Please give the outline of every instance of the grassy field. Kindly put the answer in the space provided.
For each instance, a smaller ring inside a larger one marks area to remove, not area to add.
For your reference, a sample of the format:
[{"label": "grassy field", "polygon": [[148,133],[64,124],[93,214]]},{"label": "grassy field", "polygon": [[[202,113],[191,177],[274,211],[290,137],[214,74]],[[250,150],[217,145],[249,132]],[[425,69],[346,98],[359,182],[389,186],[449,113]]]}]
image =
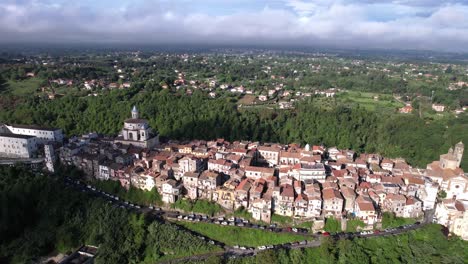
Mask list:
[{"label": "grassy field", "polygon": [[9,92],[13,94],[18,96],[35,94],[43,81],[43,79],[37,78],[31,78],[20,81],[11,81],[11,80],[7,82],[7,88]]},{"label": "grassy field", "polygon": [[254,247],[265,245],[273,245],[305,240],[305,237],[300,235],[295,234],[275,233],[258,229],[254,229],[231,226],[224,226],[206,223],[195,223],[179,222],[179,224],[189,229],[226,244],[232,246],[236,245]]},{"label": "grassy field", "polygon": [[[392,109],[399,108],[404,106],[403,104],[395,100],[392,95],[373,93],[362,92],[350,91],[337,95],[337,99],[345,103],[356,103],[365,108],[371,110],[376,110],[384,108],[385,109]],[[374,99],[375,96],[378,99]]]},{"label": "grassy field", "polygon": [[180,199],[170,206],[173,208],[176,208],[182,210],[186,212],[193,212],[200,213],[212,216],[220,212],[224,211],[220,205],[216,203],[204,200],[191,201],[189,200],[184,199]]},{"label": "grassy field", "polygon": [[331,217],[329,218],[327,218],[325,222],[324,231],[330,232],[332,233],[339,232],[343,231],[341,229],[341,221]]},{"label": "grassy field", "polygon": [[291,226],[293,222],[293,219],[291,217],[283,216],[275,214],[272,214],[271,218],[271,222],[283,226]]},{"label": "grassy field", "polygon": [[161,205],[163,204],[161,196],[155,187],[152,191],[147,191],[133,187],[128,190],[122,187],[118,181],[114,181],[110,180],[105,181],[95,180],[90,184],[97,187],[98,189],[117,196],[127,201],[141,205]]},{"label": "grassy field", "polygon": [[359,226],[360,227],[362,228],[366,226],[364,222],[360,220],[356,219],[352,219],[354,220],[348,220],[346,226],[346,232],[356,232]]},{"label": "grassy field", "polygon": [[238,102],[238,104],[249,105],[253,104],[255,102],[256,96],[252,95],[244,95]]},{"label": "grassy field", "polygon": [[382,221],[382,227],[383,229],[396,227],[408,224],[412,224],[416,222],[416,220],[411,218],[407,218],[397,217],[393,215],[393,213],[386,212],[383,214]]},{"label": "grassy field", "polygon": [[297,223],[299,224],[294,224],[293,227],[301,228],[305,228],[309,230],[311,229],[314,223],[312,222],[314,221],[305,221],[307,222]]}]

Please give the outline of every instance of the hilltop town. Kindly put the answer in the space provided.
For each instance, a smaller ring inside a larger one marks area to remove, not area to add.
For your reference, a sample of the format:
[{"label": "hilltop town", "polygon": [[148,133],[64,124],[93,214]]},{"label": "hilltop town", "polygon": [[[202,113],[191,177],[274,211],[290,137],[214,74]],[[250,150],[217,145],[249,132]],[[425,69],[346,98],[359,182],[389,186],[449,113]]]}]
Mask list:
[{"label": "hilltop town", "polygon": [[223,139],[160,142],[158,132],[150,127],[147,120],[141,118],[136,105],[131,111],[131,118],[125,120],[121,133],[115,138],[100,136],[94,133],[71,138],[64,144],[61,129],[45,129],[37,127],[4,125],[0,140],[1,153],[12,158],[30,159],[33,152],[43,148],[45,152],[43,160],[48,170],[53,172],[58,160],[60,164],[75,167],[84,172],[88,179],[118,181],[123,188],[133,187],[149,191],[156,188],[166,206],[172,204],[181,199],[206,200],[219,204],[224,210],[232,212],[241,208],[250,213],[255,220],[270,223],[273,214],[305,221],[312,220],[319,226],[325,218],[345,219],[360,219],[370,230],[380,224],[383,212],[389,212],[398,217],[419,219],[423,217],[431,217],[430,221],[436,222],[448,227],[450,231],[464,239],[468,240],[468,178],[460,167],[465,145],[460,141],[438,160],[428,164],[426,168],[413,168],[403,158],[391,159],[375,153],[362,153],[358,155],[355,151],[317,145],[282,144],[245,141],[230,142]]}]

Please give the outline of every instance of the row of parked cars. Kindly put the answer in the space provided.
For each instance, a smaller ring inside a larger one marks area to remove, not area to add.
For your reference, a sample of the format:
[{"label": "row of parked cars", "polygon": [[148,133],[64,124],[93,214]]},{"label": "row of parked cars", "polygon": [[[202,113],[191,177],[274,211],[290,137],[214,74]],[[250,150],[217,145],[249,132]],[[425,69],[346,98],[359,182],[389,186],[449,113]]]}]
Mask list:
[{"label": "row of parked cars", "polygon": [[[262,250],[282,248],[293,247],[302,245],[306,245],[311,242],[304,240],[303,241],[290,243],[287,243],[279,245],[265,245],[259,246],[256,248],[258,250]],[[252,247],[245,247],[237,245],[233,246],[234,249],[247,250],[256,250]]]},{"label": "row of parked cars", "polygon": [[359,237],[375,234],[386,233],[391,233],[396,231],[405,229],[413,227],[422,224],[419,222],[417,222],[413,224],[409,224],[393,228],[389,228],[382,230],[384,231],[378,230],[370,230],[358,232],[341,232],[337,233],[321,232],[316,233],[318,234],[326,237],[331,236],[332,236],[340,238],[344,238]]},{"label": "row of parked cars", "polygon": [[[93,186],[89,185],[85,185],[83,189],[84,192],[85,190],[85,188],[95,193],[105,196],[110,199],[114,200],[114,202],[116,202],[120,201],[120,198],[119,197],[106,192],[98,189]],[[122,208],[128,207],[136,209],[141,209],[141,207],[140,205],[131,203],[127,201],[123,201],[123,204],[119,206]],[[72,179],[68,178],[67,179],[67,185],[71,183],[80,185],[84,185],[79,181],[73,181]],[[110,204],[113,201],[109,201]]]},{"label": "row of parked cars", "polygon": [[226,226],[230,226],[245,227],[257,229],[267,230],[275,232],[289,232],[302,233],[306,233],[309,231],[304,228],[293,228],[289,227],[283,228],[278,227],[276,224],[267,225],[263,225],[252,223],[248,220],[242,218],[232,217],[228,218],[222,217],[210,218],[204,215],[191,214],[185,215],[180,214],[176,218],[183,220],[199,222],[204,222],[222,225]]}]

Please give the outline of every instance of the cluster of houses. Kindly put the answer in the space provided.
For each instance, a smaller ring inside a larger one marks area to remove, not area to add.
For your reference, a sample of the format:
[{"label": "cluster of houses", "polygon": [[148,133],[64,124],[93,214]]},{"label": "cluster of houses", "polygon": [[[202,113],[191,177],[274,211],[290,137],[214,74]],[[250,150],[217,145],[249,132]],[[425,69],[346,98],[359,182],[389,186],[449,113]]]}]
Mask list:
[{"label": "cluster of houses", "polygon": [[[174,70],[177,74],[177,79],[174,80],[173,85],[177,90],[185,88],[187,94],[192,94],[194,89],[199,89],[209,91],[208,95],[212,98],[216,98],[219,94],[220,91],[229,92],[229,93],[245,95],[255,95],[255,101],[251,103],[262,103],[276,99],[281,99],[278,103],[280,109],[288,109],[293,108],[293,103],[298,99],[314,95],[322,95],[326,97],[333,97],[341,90],[337,88],[333,88],[325,90],[316,90],[309,92],[294,91],[286,90],[283,83],[272,84],[274,87],[269,88],[265,87],[260,90],[254,90],[250,88],[247,88],[242,85],[236,86],[229,84],[219,84],[215,78],[210,78],[204,81],[196,80],[186,80],[185,73]],[[161,86],[166,89],[170,87],[166,83]],[[277,78],[272,74],[272,80]],[[283,75],[278,79],[283,80]]]},{"label": "cluster of houses", "polygon": [[[342,218],[358,218],[369,226],[379,222],[383,212],[391,212],[398,216],[416,218],[422,217],[424,211],[438,209],[440,205],[455,201],[455,208],[462,208],[458,204],[468,205],[468,180],[460,167],[464,146],[461,142],[425,169],[413,168],[402,159],[387,159],[378,154],[365,153],[358,156],[353,150],[342,150],[335,147],[314,146],[293,144],[262,144],[258,142],[244,141],[229,142],[223,139],[209,141],[197,140],[186,142],[170,141],[166,143],[160,143],[156,132],[151,131],[146,120],[138,118],[138,110],[134,107],[131,119],[126,120],[121,135],[117,138],[107,138],[92,134],[70,139],[60,150],[60,159],[63,164],[76,166],[89,176],[97,179],[119,181],[122,186],[149,190],[156,188],[162,196],[165,203],[173,203],[179,199],[203,199],[217,203],[227,210],[243,208],[252,214],[255,219],[270,222],[272,214],[308,219],[329,217]],[[449,219],[440,219],[446,224],[462,217],[466,236],[468,225],[465,213],[458,213]],[[438,193],[445,191],[447,200],[437,205]]]},{"label": "cluster of houses", "polygon": [[119,83],[115,82],[110,82],[110,83],[103,80],[99,80],[91,79],[93,80],[88,80],[84,81],[83,85],[86,90],[92,90],[96,88],[106,88],[110,90],[115,89],[123,89],[132,87],[130,82],[123,82]]}]

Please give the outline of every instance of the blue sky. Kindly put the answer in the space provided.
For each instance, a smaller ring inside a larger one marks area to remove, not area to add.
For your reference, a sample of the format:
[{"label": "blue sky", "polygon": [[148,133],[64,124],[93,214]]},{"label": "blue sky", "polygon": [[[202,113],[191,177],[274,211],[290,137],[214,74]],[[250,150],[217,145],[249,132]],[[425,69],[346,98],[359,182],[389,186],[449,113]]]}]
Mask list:
[{"label": "blue sky", "polygon": [[468,1],[401,0],[236,0],[77,0],[0,0],[0,42],[36,42],[41,41],[62,43],[73,42],[126,43],[191,43],[238,44],[328,45],[357,48],[412,49],[426,49],[450,51],[468,51]]}]

